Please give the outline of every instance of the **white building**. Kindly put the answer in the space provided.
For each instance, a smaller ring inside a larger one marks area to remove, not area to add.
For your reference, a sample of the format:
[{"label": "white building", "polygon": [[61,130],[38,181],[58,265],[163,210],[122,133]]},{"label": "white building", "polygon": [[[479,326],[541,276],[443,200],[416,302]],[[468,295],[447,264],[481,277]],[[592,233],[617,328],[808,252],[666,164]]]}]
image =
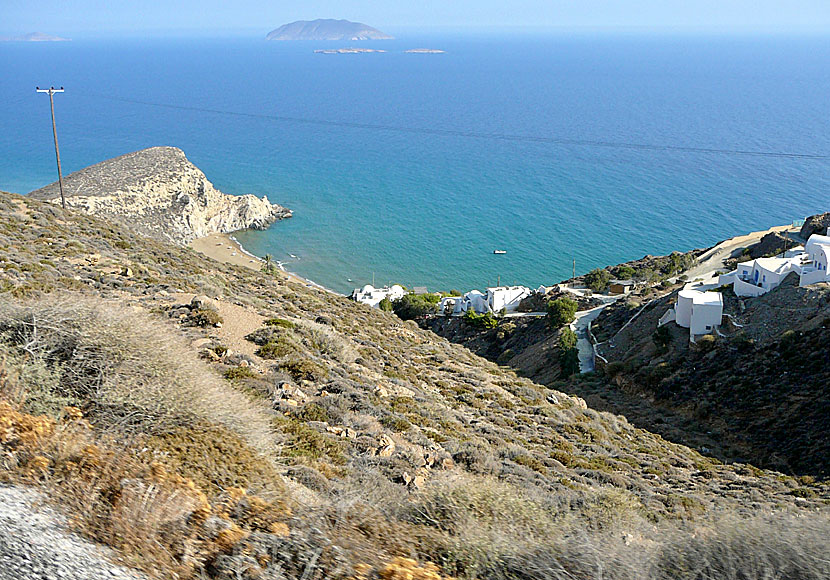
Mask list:
[{"label": "white building", "polygon": [[482,314],[493,311],[487,298],[483,293],[477,290],[473,290],[462,296],[451,296],[442,298],[438,306],[438,311],[447,315],[456,316],[462,315],[468,310],[472,310],[478,314]]},{"label": "white building", "polygon": [[759,296],[777,287],[789,273],[794,272],[799,275],[799,286],[805,286],[821,282],[830,282],[830,270],[828,266],[830,259],[830,237],[813,234],[804,247],[797,247],[785,252],[782,257],[760,258],[738,264],[733,277],[733,288],[737,296]]},{"label": "white building", "polygon": [[690,341],[695,342],[696,337],[714,332],[721,323],[723,314],[723,296],[718,292],[710,292],[693,289],[689,284],[679,292],[675,306],[664,314],[657,326],[673,321],[679,326],[690,329]]},{"label": "white building", "polygon": [[511,312],[517,310],[521,300],[531,294],[531,290],[523,286],[506,286],[504,287],[495,287],[487,288],[487,302],[492,312],[497,313],[502,311]]},{"label": "white building", "polygon": [[406,294],[404,288],[397,284],[390,287],[376,288],[367,284],[361,289],[355,289],[350,297],[356,301],[377,308],[383,299],[387,298],[391,301],[397,300]]},{"label": "white building", "polygon": [[830,282],[830,236],[825,236],[814,234],[809,238],[804,250],[807,257],[807,262],[802,268],[800,282],[800,286],[805,286],[820,282]]}]

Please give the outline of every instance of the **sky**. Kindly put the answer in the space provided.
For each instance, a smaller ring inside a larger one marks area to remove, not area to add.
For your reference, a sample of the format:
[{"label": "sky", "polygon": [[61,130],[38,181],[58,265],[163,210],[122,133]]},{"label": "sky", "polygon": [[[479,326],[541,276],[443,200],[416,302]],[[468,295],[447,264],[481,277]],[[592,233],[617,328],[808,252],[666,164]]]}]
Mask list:
[{"label": "sky", "polygon": [[264,33],[286,22],[319,18],[343,18],[362,22],[392,32],[409,29],[425,32],[449,28],[514,29],[531,31],[549,29],[641,29],[661,31],[688,31],[790,33],[817,33],[830,31],[830,0],[416,0],[66,0],[0,0],[0,35],[17,35],[35,31],[64,36],[103,36],[128,32],[134,34],[178,33],[183,34]]}]

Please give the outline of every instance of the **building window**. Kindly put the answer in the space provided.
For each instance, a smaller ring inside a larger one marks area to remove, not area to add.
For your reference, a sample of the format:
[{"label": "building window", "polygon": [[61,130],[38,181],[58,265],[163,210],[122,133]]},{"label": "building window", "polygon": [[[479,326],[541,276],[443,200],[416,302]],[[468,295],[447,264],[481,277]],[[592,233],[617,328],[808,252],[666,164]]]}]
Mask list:
[{"label": "building window", "polygon": [[706,330],[711,330],[712,326],[711,328],[711,325],[707,325],[705,326]]}]

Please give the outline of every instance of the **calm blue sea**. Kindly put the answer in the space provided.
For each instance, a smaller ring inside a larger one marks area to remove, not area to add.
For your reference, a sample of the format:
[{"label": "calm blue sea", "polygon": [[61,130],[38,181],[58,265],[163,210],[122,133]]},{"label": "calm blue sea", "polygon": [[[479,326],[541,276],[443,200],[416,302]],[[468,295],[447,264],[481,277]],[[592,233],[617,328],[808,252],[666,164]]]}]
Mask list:
[{"label": "calm blue sea", "polygon": [[[462,290],[503,282],[536,285],[569,277],[573,258],[578,272],[643,256],[706,246],[734,234],[767,227],[830,209],[830,159],[750,155],[689,149],[830,155],[830,38],[617,36],[536,36],[524,38],[502,36],[415,37],[380,43],[351,43],[388,50],[386,54],[318,55],[313,49],[339,47],[345,43],[268,43],[259,39],[185,40],[101,40],[64,43],[0,43],[0,189],[24,193],[56,179],[47,96],[34,93],[35,86],[64,85],[67,93],[56,96],[58,128],[65,174],[110,157],[154,145],[177,145],[223,192],[264,194],[295,211],[295,217],[264,232],[241,232],[238,239],[255,254],[271,253],[291,270],[343,293],[372,280]],[[403,50],[421,47],[444,49],[442,55],[404,55]]]}]

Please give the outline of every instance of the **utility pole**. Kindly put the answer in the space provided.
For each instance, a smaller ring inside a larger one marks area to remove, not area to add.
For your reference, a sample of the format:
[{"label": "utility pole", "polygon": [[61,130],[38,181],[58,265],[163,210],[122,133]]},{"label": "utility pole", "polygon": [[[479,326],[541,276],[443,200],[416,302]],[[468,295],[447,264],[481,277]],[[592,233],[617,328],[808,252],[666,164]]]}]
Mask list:
[{"label": "utility pole", "polygon": [[575,282],[573,280],[575,277],[575,257],[573,260],[573,268],[571,285],[574,286],[575,286]]},{"label": "utility pole", "polygon": [[53,86],[48,89],[41,89],[36,86],[36,92],[41,93],[48,93],[50,100],[51,115],[55,148],[59,180],[59,186],[61,197],[61,201],[63,209],[66,209],[64,192],[62,180],[62,173],[60,159],[58,142],[55,119],[53,94],[58,93],[63,93],[65,88],[55,89]]}]

